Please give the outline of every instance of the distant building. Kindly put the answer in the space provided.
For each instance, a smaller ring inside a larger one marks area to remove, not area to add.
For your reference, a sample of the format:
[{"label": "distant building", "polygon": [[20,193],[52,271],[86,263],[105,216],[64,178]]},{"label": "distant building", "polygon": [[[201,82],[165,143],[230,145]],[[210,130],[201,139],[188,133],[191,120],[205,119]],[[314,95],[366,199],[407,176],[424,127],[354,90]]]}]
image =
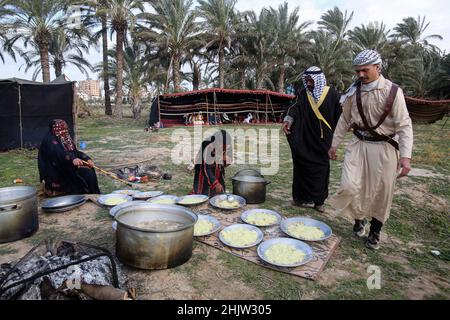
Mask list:
[{"label": "distant building", "polygon": [[101,81],[97,80],[88,79],[86,80],[79,81],[79,92],[84,95],[88,96],[89,98],[94,97],[100,97],[100,82]]}]

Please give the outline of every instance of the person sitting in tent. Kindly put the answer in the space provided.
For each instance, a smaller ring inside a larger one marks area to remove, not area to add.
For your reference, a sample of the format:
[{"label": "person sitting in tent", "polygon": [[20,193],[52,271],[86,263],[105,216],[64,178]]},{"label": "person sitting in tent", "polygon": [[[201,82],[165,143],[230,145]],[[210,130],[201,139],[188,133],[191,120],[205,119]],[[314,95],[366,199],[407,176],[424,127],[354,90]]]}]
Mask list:
[{"label": "person sitting in tent", "polygon": [[248,124],[250,124],[252,119],[253,119],[253,117],[251,113],[250,112],[244,120],[243,123]]},{"label": "person sitting in tent", "polygon": [[212,136],[204,140],[196,159],[194,170],[194,180],[192,194],[201,194],[211,196],[209,197],[225,192],[225,167],[229,165],[232,161],[232,140],[230,135],[224,130],[218,131]]},{"label": "person sitting in tent", "polygon": [[40,177],[40,182],[44,182],[45,193],[50,196],[65,194],[100,194],[96,173],[93,168],[93,161],[85,154],[77,149],[70,135],[67,123],[63,120],[58,119],[50,121],[50,129],[44,138],[40,146],[38,156],[38,165]]}]

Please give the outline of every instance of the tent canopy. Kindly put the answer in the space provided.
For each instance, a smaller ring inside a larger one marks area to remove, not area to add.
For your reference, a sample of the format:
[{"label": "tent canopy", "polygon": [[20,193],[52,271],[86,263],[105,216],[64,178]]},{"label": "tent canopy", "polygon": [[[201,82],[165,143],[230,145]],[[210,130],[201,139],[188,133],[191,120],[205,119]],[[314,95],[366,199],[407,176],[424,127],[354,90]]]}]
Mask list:
[{"label": "tent canopy", "polygon": [[276,121],[283,113],[286,107],[292,103],[296,96],[264,90],[243,90],[221,89],[214,88],[201,90],[160,95],[153,100],[150,115],[149,125],[151,126],[160,121],[166,126],[171,125],[184,125],[186,117],[193,115],[206,115],[206,122],[211,117],[223,116],[224,112],[228,115],[241,115],[251,113],[255,114],[255,119],[262,122],[269,121]]},{"label": "tent canopy", "polygon": [[59,81],[48,83],[44,83],[15,78],[6,79],[0,80],[0,149],[1,151],[17,148],[35,148],[39,146],[44,136],[48,131],[49,122],[53,119],[63,119],[68,123],[72,135],[75,139],[73,103],[74,99],[74,82],[66,81],[62,79],[54,79]]}]

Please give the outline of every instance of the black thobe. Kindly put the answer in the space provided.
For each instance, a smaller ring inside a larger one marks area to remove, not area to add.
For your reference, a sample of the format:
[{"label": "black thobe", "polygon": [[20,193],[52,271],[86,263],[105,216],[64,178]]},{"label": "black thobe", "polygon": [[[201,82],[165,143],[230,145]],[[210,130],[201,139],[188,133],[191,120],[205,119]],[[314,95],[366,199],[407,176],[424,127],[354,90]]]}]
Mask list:
[{"label": "black thobe", "polygon": [[53,133],[49,132],[44,138],[39,148],[38,161],[38,165],[40,177],[40,182],[45,181],[45,189],[51,192],[70,194],[100,194],[95,170],[87,166],[77,167],[72,162],[76,158],[86,161],[90,160],[90,157],[75,148],[73,151],[66,151],[63,145]]},{"label": "black thobe", "polygon": [[322,115],[331,127],[331,130],[323,121],[319,120],[313,111],[308,99],[306,91],[304,89],[298,94],[296,103],[287,110],[287,115],[291,116],[294,120],[291,130],[291,134],[286,136],[290,146],[294,165],[292,186],[293,200],[298,203],[313,203],[316,205],[322,205],[328,196],[328,190],[330,167],[328,155],[328,151],[331,146],[334,130],[336,126],[342,110],[339,102],[340,94],[331,87],[319,110]]}]

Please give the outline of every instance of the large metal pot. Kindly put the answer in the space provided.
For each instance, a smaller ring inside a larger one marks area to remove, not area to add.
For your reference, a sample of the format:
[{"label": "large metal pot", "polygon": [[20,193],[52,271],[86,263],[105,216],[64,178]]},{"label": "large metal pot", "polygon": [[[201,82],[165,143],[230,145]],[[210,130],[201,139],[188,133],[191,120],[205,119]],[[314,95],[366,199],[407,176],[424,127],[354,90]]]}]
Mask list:
[{"label": "large metal pot", "polygon": [[[194,225],[197,220],[197,216],[187,208],[175,205],[168,205],[143,203],[120,209],[115,216],[117,222],[116,239],[116,254],[120,261],[127,265],[142,269],[164,269],[174,267],[182,264],[189,260],[192,255]],[[141,228],[136,226],[142,222],[147,223],[160,220],[171,222],[176,222],[182,225],[170,231],[158,229]]]},{"label": "large metal pot", "polygon": [[265,202],[266,196],[266,186],[271,182],[262,177],[250,176],[235,176],[232,178],[233,190],[233,194],[241,196],[245,198],[247,204],[257,204]]},{"label": "large metal pot", "polygon": [[18,240],[30,236],[37,231],[39,226],[38,221],[38,211],[36,190],[34,187],[24,186],[12,187],[0,188],[0,243],[8,242]]}]

